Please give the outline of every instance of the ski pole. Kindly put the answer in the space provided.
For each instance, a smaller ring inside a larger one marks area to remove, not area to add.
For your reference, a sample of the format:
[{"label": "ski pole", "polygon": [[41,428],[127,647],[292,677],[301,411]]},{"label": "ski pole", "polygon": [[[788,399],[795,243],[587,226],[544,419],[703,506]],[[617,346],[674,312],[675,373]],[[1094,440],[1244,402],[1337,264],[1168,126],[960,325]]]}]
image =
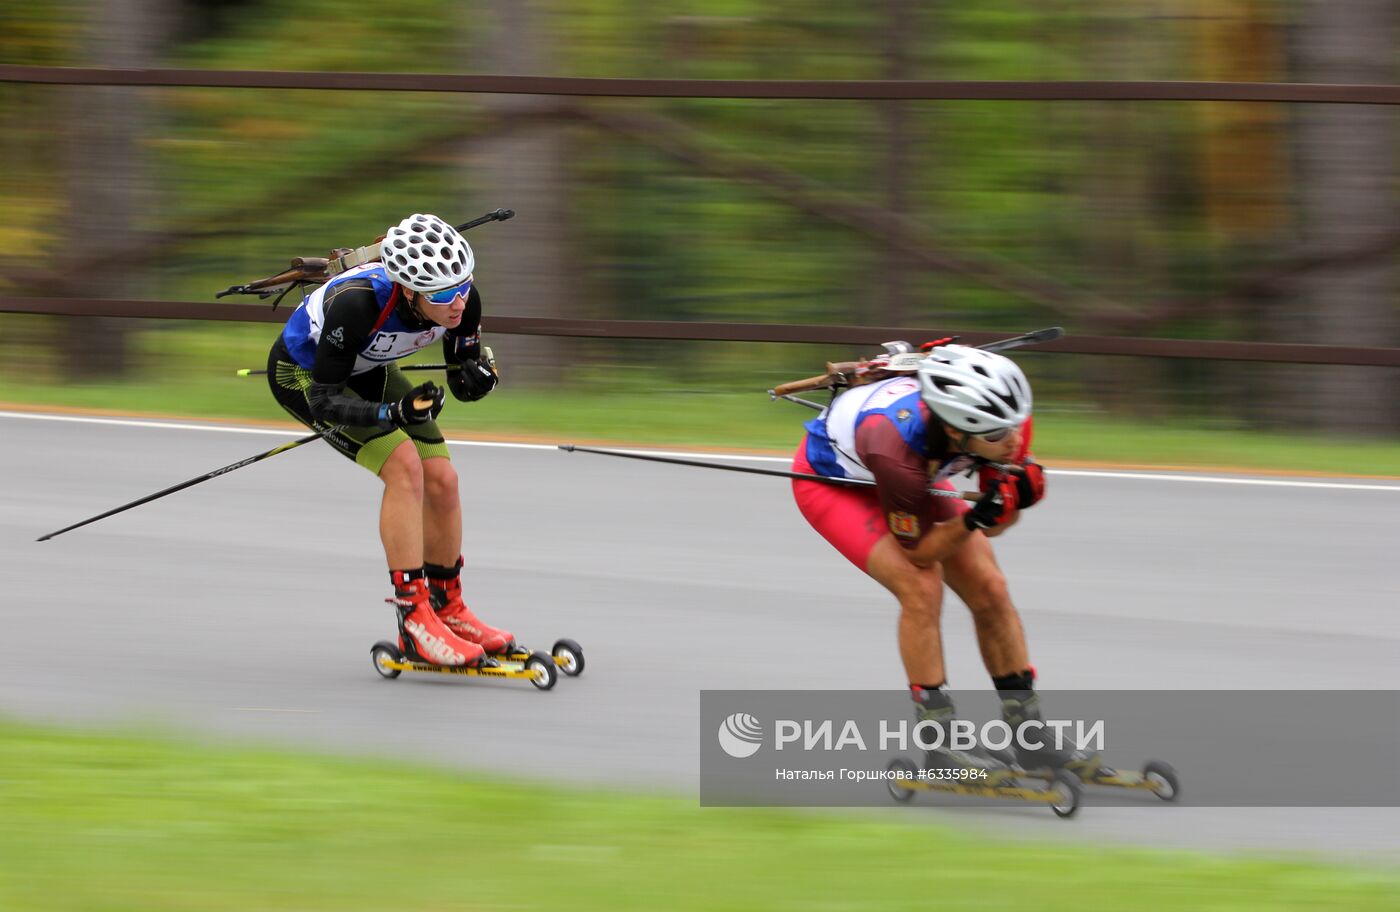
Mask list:
[{"label": "ski pole", "polygon": [[[875,482],[863,479],[843,478],[750,467],[735,466],[680,458],[602,449],[566,444],[557,447],[566,452],[580,452],[663,463],[795,479],[848,487],[865,488],[875,488]],[[931,488],[929,494],[940,497],[961,499],[976,502],[982,495],[977,492],[966,492],[962,493]]]},{"label": "ski pole", "polygon": [[270,450],[207,473],[92,517],[42,536],[35,541],[46,541],[64,533],[144,504],[227,473],[321,438],[322,433],[315,433],[278,446]]},{"label": "ski pole", "polygon": [[[462,365],[458,364],[447,364],[419,364],[400,366],[399,370],[405,371],[414,370],[430,370],[461,371]],[[493,371],[497,370],[493,351],[490,346],[483,346],[482,354]],[[267,369],[240,369],[236,371],[236,376],[267,375]]]},{"label": "ski pole", "polygon": [[[313,434],[282,444],[267,451],[212,471],[66,527],[40,537],[35,541],[45,541],[64,533],[166,496],[239,469],[324,437],[324,432],[318,432]],[[413,403],[419,408],[426,409],[433,403],[430,399],[416,398]]]},{"label": "ski pole", "polygon": [[[398,366],[400,371],[440,370],[460,370],[460,365],[434,364],[417,364],[413,365]],[[236,375],[241,377],[263,375],[269,372],[265,369],[246,369],[236,369]]]}]

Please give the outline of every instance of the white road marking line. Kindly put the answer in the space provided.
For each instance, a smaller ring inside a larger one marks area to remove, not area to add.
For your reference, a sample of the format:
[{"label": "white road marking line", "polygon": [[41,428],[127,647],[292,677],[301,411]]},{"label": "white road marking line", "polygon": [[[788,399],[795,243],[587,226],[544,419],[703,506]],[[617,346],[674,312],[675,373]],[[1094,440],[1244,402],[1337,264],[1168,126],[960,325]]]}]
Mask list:
[{"label": "white road marking line", "polygon": [[246,707],[233,707],[231,711],[244,712],[290,713],[295,714],[316,714],[322,712],[319,710],[278,708]]},{"label": "white road marking line", "polygon": [[[1325,489],[1334,489],[1400,492],[1400,485],[1296,480],[1281,478],[1255,478],[1191,474],[1072,469],[1050,468],[1050,475],[1203,483]],[[172,422],[141,419],[126,419],[4,411],[0,411],[0,418],[40,420],[160,429],[211,431],[229,433],[272,435],[289,438],[297,434],[297,429],[274,429],[239,426]],[[708,459],[789,464],[791,457],[723,453],[638,449],[625,449],[628,453],[675,458]],[[542,450],[558,450],[558,445],[511,442],[449,439],[447,443],[454,446]]]},{"label": "white road marking line", "polygon": [[1258,479],[1224,476],[1212,476],[1177,474],[1165,474],[1096,470],[1056,469],[1050,468],[1049,475],[1060,475],[1151,480],[1165,480],[1185,482],[1273,486],[1312,488],[1363,490],[1400,491],[1400,486],[1395,485],[1291,480],[1287,479]]}]

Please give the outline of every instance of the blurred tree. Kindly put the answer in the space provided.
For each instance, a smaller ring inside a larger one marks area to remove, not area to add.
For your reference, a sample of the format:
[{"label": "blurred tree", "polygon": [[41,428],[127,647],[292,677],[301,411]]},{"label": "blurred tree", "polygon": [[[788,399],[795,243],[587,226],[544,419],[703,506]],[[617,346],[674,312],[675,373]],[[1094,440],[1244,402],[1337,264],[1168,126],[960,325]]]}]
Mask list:
[{"label": "blurred tree", "polygon": [[[481,252],[478,273],[488,314],[542,317],[577,314],[578,282],[570,280],[579,270],[569,261],[569,185],[565,175],[568,156],[565,128],[559,121],[544,121],[482,141],[467,159],[472,213],[503,206],[517,211],[515,220],[485,230],[471,241]],[[491,0],[468,11],[465,6],[457,13],[465,45],[474,49],[468,70],[484,73],[520,75],[552,75],[555,71],[555,33],[549,8],[538,0]],[[529,382],[556,378],[563,349],[560,339],[539,336],[513,338],[501,367],[514,379]],[[485,96],[479,103],[485,112],[501,118],[527,117],[556,103],[546,96]]]},{"label": "blurred tree", "polygon": [[[1285,201],[1289,176],[1285,131],[1286,109],[1280,105],[1252,103],[1212,103],[1193,106],[1198,115],[1202,196],[1208,229],[1227,244],[1276,244],[1288,228]],[[1284,78],[1283,24],[1273,3],[1263,0],[1197,0],[1202,14],[1196,21],[1194,50],[1199,78],[1209,81],[1270,82]]]},{"label": "blurred tree", "polygon": [[169,0],[172,6],[174,31],[170,39],[178,43],[235,33],[238,17],[256,9],[257,0]]},{"label": "blurred tree", "polygon": [[[1300,105],[1296,125],[1302,233],[1307,247],[1317,255],[1338,254],[1400,228],[1397,206],[1397,119],[1393,107],[1362,105]],[[1396,259],[1392,248],[1389,255],[1339,264],[1304,275],[1298,296],[1282,305],[1277,322],[1288,340],[1343,345],[1395,345],[1400,342]],[[1297,77],[1302,82],[1394,84],[1398,75],[1396,49],[1400,31],[1400,6],[1392,0],[1306,0],[1296,37]],[[1391,434],[1400,422],[1400,389],[1395,372],[1368,368],[1328,367],[1307,369],[1307,382],[1298,382],[1298,371],[1287,386],[1301,421],[1323,429]]]},{"label": "blurred tree", "polygon": [[[151,131],[153,114],[149,106],[150,91],[118,87],[74,87],[69,94],[71,101],[66,132],[60,139],[67,172],[67,247],[57,256],[60,262],[82,259],[121,244],[126,236],[139,229],[149,205],[153,176],[147,167],[145,140]],[[172,10],[169,0],[92,0],[87,4],[82,64],[114,67],[151,67],[171,32]],[[71,374],[80,379],[97,380],[122,376],[128,367],[128,326],[123,320],[111,318],[73,318],[66,321],[68,339],[60,346],[69,353]],[[73,271],[64,282],[64,290],[75,296],[126,297],[141,293],[134,276],[119,267],[100,270]]]},{"label": "blurred tree", "polygon": [[[1153,235],[1160,216],[1160,199],[1172,193],[1152,193],[1158,175],[1171,172],[1162,166],[1168,122],[1160,109],[1127,103],[1093,105],[1089,114],[1089,133],[1079,193],[1086,218],[1079,232],[1088,264],[1093,268],[1092,286],[1105,297],[1139,310],[1149,296],[1168,285],[1165,250]],[[1150,4],[1095,1],[1093,15],[1080,35],[1097,79],[1157,78],[1150,68],[1165,62],[1147,50],[1162,43],[1161,23],[1151,17]],[[1089,364],[1090,387],[1098,404],[1106,409],[1142,417],[1161,414],[1164,366],[1152,359],[1100,359]],[[1079,331],[1105,332],[1102,311],[1090,317]]]},{"label": "blurred tree", "polygon": [[[891,220],[891,242],[882,246],[879,267],[874,274],[882,276],[882,306],[877,313],[870,314],[871,321],[891,326],[905,325],[914,313],[910,289],[910,263],[902,248],[901,226],[912,214],[916,200],[912,197],[913,113],[911,103],[899,101],[878,102],[884,124],[882,182],[885,209],[899,218]],[[914,44],[923,34],[919,26],[919,7],[913,0],[884,0],[883,21],[877,30],[878,46],[884,47],[884,65],[882,78],[889,80],[907,80],[915,78]]]},{"label": "blurred tree", "polygon": [[[1198,150],[1196,177],[1203,217],[1201,249],[1210,253],[1199,262],[1200,272],[1220,282],[1220,275],[1245,265],[1275,258],[1280,247],[1290,247],[1296,235],[1296,209],[1292,204],[1286,106],[1254,103],[1208,103],[1191,106],[1195,115],[1193,146]],[[1287,79],[1284,43],[1287,23],[1272,0],[1197,0],[1191,48],[1197,77],[1207,81],[1271,82]],[[1236,419],[1262,420],[1261,405],[1271,400],[1261,393],[1269,386],[1268,370],[1260,371],[1256,365],[1220,364],[1198,367],[1195,374],[1210,373],[1204,380],[1219,390],[1212,400],[1225,405]],[[1274,335],[1269,325],[1275,314],[1261,292],[1230,295],[1227,290],[1224,303],[1231,336],[1264,340]]]}]

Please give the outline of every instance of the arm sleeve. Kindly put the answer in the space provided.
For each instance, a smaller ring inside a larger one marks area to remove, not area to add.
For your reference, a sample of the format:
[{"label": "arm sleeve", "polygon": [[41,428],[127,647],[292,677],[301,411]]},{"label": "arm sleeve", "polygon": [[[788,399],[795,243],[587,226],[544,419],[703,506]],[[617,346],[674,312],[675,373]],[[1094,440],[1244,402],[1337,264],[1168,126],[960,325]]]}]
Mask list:
[{"label": "arm sleeve", "polygon": [[461,321],[456,328],[449,329],[443,340],[444,359],[449,364],[460,364],[466,361],[478,359],[481,353],[480,326],[482,314],[481,296],[474,284],[469,293],[465,310]]},{"label": "arm sleeve", "polygon": [[870,469],[875,478],[877,494],[890,531],[901,546],[908,550],[913,550],[936,523],[933,499],[928,492],[928,461],[908,445],[892,422],[882,415],[872,415],[863,421],[856,433],[856,450],[858,458]]},{"label": "arm sleeve", "polygon": [[365,347],[381,309],[371,285],[348,282],[335,290],[334,295],[325,302],[325,315],[312,369],[312,382],[307,392],[308,403],[314,419],[328,424],[350,426],[392,426],[378,420],[379,404],[344,394],[344,390],[359,354]]}]

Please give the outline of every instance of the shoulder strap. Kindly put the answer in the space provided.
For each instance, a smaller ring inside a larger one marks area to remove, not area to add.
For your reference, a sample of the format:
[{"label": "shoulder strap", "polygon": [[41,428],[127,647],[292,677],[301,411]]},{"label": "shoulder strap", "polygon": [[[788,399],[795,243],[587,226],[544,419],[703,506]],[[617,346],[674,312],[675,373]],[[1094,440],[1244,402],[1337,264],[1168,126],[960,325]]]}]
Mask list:
[{"label": "shoulder strap", "polygon": [[401,286],[395,284],[388,300],[375,323],[371,329],[369,334],[372,338],[384,325],[400,299]]}]

